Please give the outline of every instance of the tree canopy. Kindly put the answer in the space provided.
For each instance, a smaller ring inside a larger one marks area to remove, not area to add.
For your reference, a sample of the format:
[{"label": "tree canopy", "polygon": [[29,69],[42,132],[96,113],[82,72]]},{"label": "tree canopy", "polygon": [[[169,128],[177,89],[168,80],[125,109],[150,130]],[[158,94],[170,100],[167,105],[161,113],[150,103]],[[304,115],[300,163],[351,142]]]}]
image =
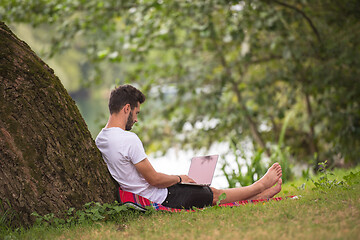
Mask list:
[{"label": "tree canopy", "polygon": [[[74,46],[77,39],[82,39],[81,43],[98,74],[96,79],[101,82],[101,73],[106,72],[109,64],[119,64],[119,83],[130,83],[138,85],[151,100],[144,107],[144,122],[138,131],[142,133],[142,138],[150,150],[165,149],[179,142],[183,147],[200,148],[221,141],[240,144],[243,139],[251,139],[257,149],[263,149],[269,157],[279,142],[289,147],[291,155],[298,160],[314,163],[327,159],[343,158],[352,163],[359,163],[360,149],[360,84],[358,78],[360,71],[360,7],[357,0],[338,1],[334,0],[311,1],[307,0],[296,1],[260,0],[229,1],[209,0],[205,1],[161,0],[115,1],[81,0],[33,1],[5,0],[0,9],[1,18],[7,22],[24,22],[37,26],[50,25],[55,27],[52,45],[52,54]],[[280,133],[287,119],[287,124],[282,141]]]}]

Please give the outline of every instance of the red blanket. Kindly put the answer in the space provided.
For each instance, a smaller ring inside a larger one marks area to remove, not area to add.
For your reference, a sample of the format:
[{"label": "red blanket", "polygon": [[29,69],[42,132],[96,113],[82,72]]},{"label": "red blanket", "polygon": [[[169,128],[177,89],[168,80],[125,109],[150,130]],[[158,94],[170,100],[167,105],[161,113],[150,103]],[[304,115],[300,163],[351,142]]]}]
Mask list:
[{"label": "red blanket", "polygon": [[[134,207],[134,208],[143,211],[147,211],[146,207],[152,207],[156,210],[160,210],[173,212],[188,211],[196,211],[194,210],[178,209],[166,207],[160,204],[153,202],[146,198],[140,196],[133,193],[124,191],[119,188],[119,199],[122,204],[128,205]],[[285,198],[279,197],[269,199],[249,200],[239,201],[231,203],[221,204],[218,206],[223,207],[235,207],[244,205],[249,203],[253,203],[266,202],[272,200],[279,201],[288,198],[296,198],[296,196],[290,196]]]}]

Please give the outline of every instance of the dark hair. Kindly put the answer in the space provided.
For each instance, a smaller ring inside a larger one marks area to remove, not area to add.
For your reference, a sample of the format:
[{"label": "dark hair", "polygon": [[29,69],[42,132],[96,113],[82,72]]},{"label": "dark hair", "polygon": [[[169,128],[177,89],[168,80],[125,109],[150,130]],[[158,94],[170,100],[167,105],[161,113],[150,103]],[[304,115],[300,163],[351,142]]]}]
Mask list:
[{"label": "dark hair", "polygon": [[141,105],[145,100],[145,96],[141,91],[134,87],[130,85],[122,85],[118,87],[111,91],[111,93],[109,101],[109,108],[110,114],[117,113],[127,104],[130,104],[131,109],[133,109],[138,105],[138,101]]}]

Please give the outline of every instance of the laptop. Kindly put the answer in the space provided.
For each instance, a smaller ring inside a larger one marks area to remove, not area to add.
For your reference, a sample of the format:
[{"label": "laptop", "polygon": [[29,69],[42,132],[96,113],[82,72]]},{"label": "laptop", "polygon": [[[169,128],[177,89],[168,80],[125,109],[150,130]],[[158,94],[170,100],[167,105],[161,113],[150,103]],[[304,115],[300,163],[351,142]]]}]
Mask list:
[{"label": "laptop", "polygon": [[191,161],[191,164],[189,169],[188,176],[193,179],[196,183],[180,183],[185,185],[204,186],[210,186],[211,183],[214,175],[215,170],[219,155],[210,155],[208,156],[203,156],[193,157]]}]

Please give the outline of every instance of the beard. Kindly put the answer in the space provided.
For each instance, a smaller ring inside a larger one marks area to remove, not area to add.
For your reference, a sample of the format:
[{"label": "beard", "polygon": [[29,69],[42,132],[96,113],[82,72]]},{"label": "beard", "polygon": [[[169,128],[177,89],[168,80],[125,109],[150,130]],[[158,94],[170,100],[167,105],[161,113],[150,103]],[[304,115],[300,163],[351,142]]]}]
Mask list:
[{"label": "beard", "polygon": [[125,130],[129,131],[131,130],[134,123],[133,120],[133,111],[130,111],[129,118],[128,116],[127,122],[125,128]]}]

